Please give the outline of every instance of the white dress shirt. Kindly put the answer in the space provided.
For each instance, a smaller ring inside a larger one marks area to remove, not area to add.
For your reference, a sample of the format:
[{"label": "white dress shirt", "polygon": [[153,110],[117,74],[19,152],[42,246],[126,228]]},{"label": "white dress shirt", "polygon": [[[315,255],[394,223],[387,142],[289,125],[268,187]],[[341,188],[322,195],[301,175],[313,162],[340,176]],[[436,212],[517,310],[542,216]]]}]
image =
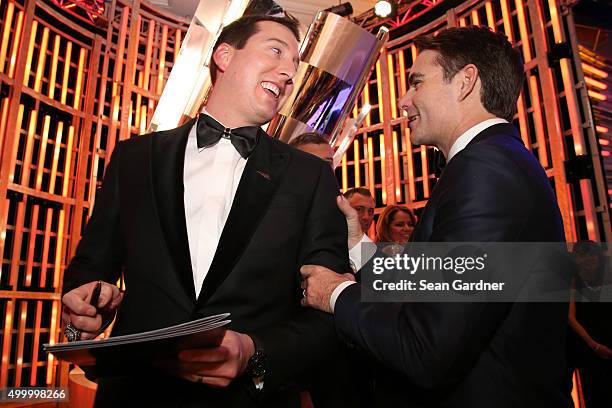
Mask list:
[{"label": "white dress shirt", "polygon": [[185,154],[184,173],[184,199],[186,224],[196,297],[200,294],[203,282],[209,270],[234,199],[237,188],[246,164],[247,160],[241,157],[229,139],[221,138],[217,144],[198,150],[196,137],[197,121],[189,133]]},{"label": "white dress shirt", "polygon": [[[506,120],[501,118],[493,118],[481,122],[470,128],[455,140],[449,151],[447,161],[448,162],[458,153],[462,150],[480,133],[486,129],[496,124],[505,123],[510,123]],[[330,297],[330,304],[331,312],[333,313],[337,299],[343,290],[355,282],[351,281],[347,281],[338,285],[333,291]],[[359,270],[374,254],[367,254],[361,259],[361,253],[357,252],[359,256],[359,262],[354,262],[355,253],[354,250],[360,247],[361,242],[367,242],[363,240],[349,251],[349,255],[352,263],[359,266]]]}]

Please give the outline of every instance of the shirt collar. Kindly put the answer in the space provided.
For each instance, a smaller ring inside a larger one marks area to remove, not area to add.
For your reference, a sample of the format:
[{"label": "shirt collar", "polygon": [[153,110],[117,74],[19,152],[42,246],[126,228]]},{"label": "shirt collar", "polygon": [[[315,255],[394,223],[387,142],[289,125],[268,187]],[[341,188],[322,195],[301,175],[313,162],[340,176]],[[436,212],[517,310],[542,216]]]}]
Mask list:
[{"label": "shirt collar", "polygon": [[448,154],[447,161],[448,162],[458,153],[462,150],[480,133],[486,129],[494,125],[502,123],[510,123],[506,120],[501,118],[493,118],[481,122],[477,124],[469,129],[456,139],[450,149]]},{"label": "shirt collar", "polygon": [[201,111],[201,113],[205,114],[209,116],[218,122],[224,127],[226,128],[228,127],[210,113],[207,111],[205,107],[203,107]]}]

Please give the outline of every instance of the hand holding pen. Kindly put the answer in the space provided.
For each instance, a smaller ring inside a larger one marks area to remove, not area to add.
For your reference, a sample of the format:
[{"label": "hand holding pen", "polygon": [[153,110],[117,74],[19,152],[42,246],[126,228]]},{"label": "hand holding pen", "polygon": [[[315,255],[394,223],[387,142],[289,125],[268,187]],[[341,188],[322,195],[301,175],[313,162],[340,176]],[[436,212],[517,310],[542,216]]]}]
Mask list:
[{"label": "hand holding pen", "polygon": [[112,320],[123,298],[123,294],[117,286],[101,281],[93,281],[78,287],[66,293],[62,298],[63,307],[62,314],[62,320],[66,326],[64,331],[68,341],[86,340],[94,338],[99,335]]}]

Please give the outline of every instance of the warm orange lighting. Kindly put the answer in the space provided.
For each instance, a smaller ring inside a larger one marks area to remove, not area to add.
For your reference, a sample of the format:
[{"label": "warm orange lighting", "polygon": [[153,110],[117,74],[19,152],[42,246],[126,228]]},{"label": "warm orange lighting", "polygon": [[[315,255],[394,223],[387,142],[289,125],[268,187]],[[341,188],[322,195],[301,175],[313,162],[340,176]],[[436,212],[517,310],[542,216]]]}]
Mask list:
[{"label": "warm orange lighting", "polygon": [[[9,177],[8,176],[9,183],[14,181],[15,162],[17,154],[18,143],[13,143],[13,151],[11,155],[11,161]],[[22,103],[19,106],[17,118],[17,123],[22,123],[24,112],[25,107]],[[16,129],[14,137],[18,138],[20,134],[20,129]]]},{"label": "warm orange lighting", "polygon": [[610,141],[606,139],[599,138],[598,140],[600,145],[604,146],[608,146],[610,143]]},{"label": "warm orange lighting", "polygon": [[528,32],[525,14],[523,6],[523,1],[515,1],[516,6],[517,14],[519,25],[518,23],[522,47],[524,60],[529,62],[532,58]]},{"label": "warm orange lighting", "polygon": [[374,164],[374,160],[373,137],[369,137],[367,140],[367,177],[366,184],[372,191],[375,187]]},{"label": "warm orange lighting", "polygon": [[386,168],[386,154],[384,138],[384,134],[379,135],[380,153],[380,159],[382,178],[382,200],[383,204],[387,204],[386,183],[387,179]]},{"label": "warm orange lighting", "polygon": [[511,43],[515,42],[513,33],[512,29],[512,25],[510,17],[510,12],[508,2],[508,0],[500,0],[500,4],[502,12],[503,24],[506,36]]},{"label": "warm orange lighting", "polygon": [[40,92],[41,90],[42,77],[44,70],[46,59],[47,49],[48,45],[49,31],[49,27],[44,27],[43,32],[41,44],[39,45],[38,62],[35,78],[34,89],[35,91]]},{"label": "warm orange lighting", "polygon": [[45,114],[43,121],[43,127],[42,136],[40,144],[40,151],[38,155],[38,161],[36,171],[36,176],[35,187],[38,191],[41,189],[45,158],[48,141],[48,136],[51,116]]},{"label": "warm orange lighting", "polygon": [[382,86],[382,81],[381,64],[379,59],[376,64],[376,80],[378,99],[378,109],[380,117],[380,122],[383,123],[386,119],[384,115],[383,108],[382,95],[383,97]]},{"label": "warm orange lighting", "polygon": [[342,190],[345,191],[348,189],[348,175],[347,168],[348,170],[347,164],[346,153],[345,153],[342,158],[342,186]]},{"label": "warm orange lighting", "polygon": [[596,125],[596,132],[600,134],[604,134],[608,133],[609,129],[608,128],[604,126]]},{"label": "warm orange lighting", "polygon": [[162,36],[159,53],[160,53],[158,69],[157,85],[155,91],[157,95],[161,95],[163,88],[164,77],[164,73],[166,54],[166,46],[168,34],[168,26],[163,24],[162,31]]},{"label": "warm orange lighting", "polygon": [[4,72],[4,67],[6,62],[6,58],[10,33],[11,29],[14,10],[14,2],[9,2],[7,6],[4,22],[3,21],[2,39],[0,45],[0,72]]},{"label": "warm orange lighting", "polygon": [[11,48],[11,55],[9,67],[9,77],[13,78],[14,76],[17,54],[19,50],[21,42],[22,25],[24,13],[21,10],[18,14],[17,23],[15,30],[15,36]]},{"label": "warm orange lighting", "polygon": [[49,82],[48,93],[49,98],[53,99],[55,94],[56,81],[57,71],[57,65],[59,60],[59,56],[60,42],[61,38],[59,34],[56,34],[54,38],[54,43],[52,57],[51,70],[49,78]]},{"label": "warm orange lighting", "polygon": [[[68,194],[70,175],[71,163],[73,150],[74,132],[74,127],[69,125],[68,132],[68,139],[66,145],[66,156],[64,169],[63,180],[62,196],[67,198]],[[59,242],[59,236],[58,239]]]},{"label": "warm orange lighting", "polygon": [[68,80],[69,76],[71,59],[72,49],[72,42],[68,41],[66,47],[64,62],[64,67],[62,83],[61,91],[61,95],[60,102],[65,105],[66,99],[68,88]]},{"label": "warm orange lighting", "polygon": [[57,122],[57,129],[56,136],[54,144],[53,159],[50,175],[49,191],[51,194],[55,194],[55,187],[57,175],[57,170],[61,148],[61,144],[63,135],[63,122]]},{"label": "warm orange lighting", "polygon": [[414,172],[414,167],[412,151],[412,145],[410,135],[410,129],[406,127],[405,130],[406,134],[405,138],[406,142],[406,155],[408,174],[408,178],[407,182],[409,190],[409,197],[406,197],[406,202],[410,201],[414,199],[416,195],[415,179]]},{"label": "warm orange lighting", "polygon": [[[369,92],[369,86],[366,82],[366,86],[364,87],[363,98],[364,105],[366,104],[371,105],[370,101]],[[365,120],[365,125],[363,126],[367,127],[371,126],[371,118],[369,114],[367,114]]]},{"label": "warm orange lighting", "polygon": [[[387,61],[389,84],[388,86],[390,93],[389,101],[391,106],[391,118],[397,118],[397,108],[396,106],[397,102],[397,98],[395,88],[395,79],[394,72],[393,55],[388,53],[387,57]],[[379,97],[383,96],[382,93],[379,93]]]},{"label": "warm orange lighting", "polygon": [[2,363],[0,366],[0,387],[6,387],[8,383],[8,379],[9,357],[11,354],[11,341],[13,336],[10,334],[12,329],[12,319],[14,311],[15,299],[9,299],[6,303],[5,316],[5,320],[3,328],[5,333],[10,333],[3,336],[2,347]]},{"label": "warm orange lighting", "polygon": [[608,73],[589,64],[582,61],[581,65],[583,70],[588,73],[597,76],[601,78],[606,78],[608,77]]},{"label": "warm orange lighting", "polygon": [[23,81],[22,81],[24,86],[28,86],[29,82],[32,61],[35,41],[36,39],[36,34],[38,26],[38,21],[34,20],[31,27],[30,41],[27,50],[26,65],[25,65]]},{"label": "warm orange lighting", "polygon": [[394,170],[394,174],[395,194],[397,203],[402,201],[402,191],[401,187],[402,187],[400,175],[400,161],[398,147],[398,143],[397,132],[393,131],[392,134],[393,158]]},{"label": "warm orange lighting", "polygon": [[601,82],[589,77],[585,77],[585,82],[586,80],[587,85],[591,86],[600,90],[604,90],[608,88],[607,84]]},{"label": "warm orange lighting", "polygon": [[592,90],[588,90],[588,96],[592,98],[599,101],[606,101],[607,99],[606,95],[604,95],[598,92]]},{"label": "warm orange lighting", "polygon": [[86,57],[86,52],[84,48],[81,48],[79,54],[79,58],[77,74],[77,79],[75,87],[74,94],[73,108],[80,109],[80,103],[82,91],[83,76]]},{"label": "warm orange lighting", "polygon": [[356,186],[360,186],[361,184],[360,179],[361,181],[360,166],[360,143],[358,139],[355,139],[353,143],[354,159],[353,165],[354,167],[354,176],[353,185]]},{"label": "warm orange lighting", "polygon": [[487,18],[487,23],[489,27],[490,28],[494,31],[496,31],[496,27],[495,20],[493,12],[493,8],[491,2],[492,1],[487,1],[485,5]]},{"label": "warm orange lighting", "polygon": [[544,134],[544,127],[542,115],[543,115],[540,99],[540,94],[538,88],[537,77],[533,75],[529,75],[528,81],[530,89],[533,111],[533,116],[536,134],[536,138],[538,145],[538,156],[541,164],[544,168],[548,168],[549,164],[548,156],[546,153],[546,142]]}]

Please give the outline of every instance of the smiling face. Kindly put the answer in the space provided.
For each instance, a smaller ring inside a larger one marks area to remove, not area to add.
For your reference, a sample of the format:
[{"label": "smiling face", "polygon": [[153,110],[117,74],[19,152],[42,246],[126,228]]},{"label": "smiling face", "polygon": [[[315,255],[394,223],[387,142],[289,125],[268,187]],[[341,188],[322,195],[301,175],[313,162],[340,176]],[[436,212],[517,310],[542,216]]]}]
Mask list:
[{"label": "smiling face", "polygon": [[392,220],[389,227],[390,236],[393,242],[401,244],[404,244],[408,242],[412,233],[414,229],[414,225],[410,215],[403,211],[397,211],[393,216]]},{"label": "smiling face", "polygon": [[444,80],[442,67],[435,60],[440,54],[436,51],[424,50],[417,57],[411,69],[409,77],[410,88],[405,95],[400,98],[399,105],[406,113],[409,120],[412,143],[420,145],[432,145],[442,149],[455,132],[456,124],[458,93],[454,78],[448,82]]},{"label": "smiling face", "polygon": [[228,127],[251,126],[259,126],[271,120],[293,89],[292,79],[295,74],[299,62],[298,43],[292,32],[281,24],[270,21],[261,21],[257,23],[258,31],[250,37],[242,49],[237,49],[225,43],[218,46],[213,55],[219,71],[206,109]]}]

